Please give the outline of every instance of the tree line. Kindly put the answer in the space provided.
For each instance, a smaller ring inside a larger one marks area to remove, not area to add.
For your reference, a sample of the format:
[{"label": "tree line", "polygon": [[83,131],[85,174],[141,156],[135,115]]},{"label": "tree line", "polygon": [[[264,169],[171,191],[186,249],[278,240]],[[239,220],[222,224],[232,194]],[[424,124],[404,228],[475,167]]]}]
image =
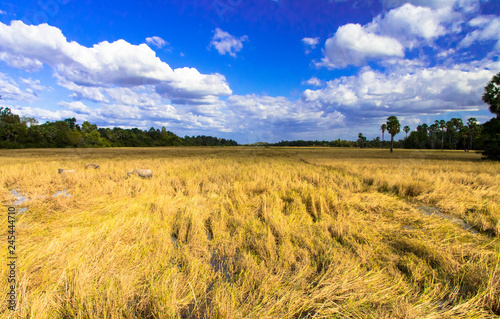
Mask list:
[{"label": "tree line", "polygon": [[[417,126],[416,131],[411,132],[410,136],[407,135],[411,130],[409,126],[405,126],[404,129],[406,136],[401,145],[406,148],[429,148],[433,149],[438,148],[442,150],[446,148],[455,150],[460,149],[467,151],[475,148],[483,151],[483,155],[491,159],[500,160],[500,73],[497,73],[485,87],[482,97],[483,102],[489,105],[489,111],[497,116],[479,126],[476,118],[469,118],[465,124],[460,118],[453,118],[448,121],[440,120],[435,120],[433,124],[429,125],[425,123]],[[393,150],[393,141],[394,135],[399,134],[401,126],[396,116],[390,116],[387,120],[387,124],[382,124],[381,128],[382,134],[387,130],[391,136],[391,153]]]},{"label": "tree line", "polygon": [[413,131],[399,143],[401,147],[408,148],[446,149],[470,151],[471,150],[482,150],[483,154],[489,158],[500,160],[500,118],[494,118],[482,124],[478,124],[476,118],[469,118],[465,124],[460,118],[453,118],[448,121],[440,120],[436,120],[432,125],[424,124],[418,125],[415,131]]},{"label": "tree line", "polygon": [[[335,146],[340,147],[381,148],[390,147],[390,153],[395,148],[424,149],[445,149],[469,151],[474,150],[482,150],[483,155],[490,159],[500,160],[500,73],[497,73],[484,89],[482,100],[489,105],[489,111],[497,116],[480,125],[476,118],[469,118],[465,124],[460,118],[453,118],[448,121],[442,120],[435,120],[431,125],[424,123],[417,126],[415,132],[408,126],[404,126],[405,138],[394,142],[394,136],[401,132],[401,124],[396,116],[387,117],[387,122],[381,125],[382,139],[378,137],[370,141],[360,132],[356,142],[336,140],[331,142],[325,141],[283,141],[273,144],[265,144],[275,146],[321,146],[330,147]],[[390,142],[386,142],[384,136],[386,131],[390,136]]]},{"label": "tree line", "polygon": [[409,148],[446,149],[451,149],[455,150],[460,149],[466,151],[477,149],[483,149],[485,140],[487,136],[483,133],[483,129],[484,125],[478,125],[476,118],[468,118],[467,123],[463,123],[462,119],[458,118],[453,118],[448,121],[442,120],[436,120],[433,124],[429,125],[425,123],[417,126],[415,131],[412,131],[409,136],[405,137],[404,142],[404,147]]},{"label": "tree line", "polygon": [[62,121],[46,122],[40,125],[36,119],[31,117],[20,116],[11,112],[9,108],[0,107],[0,148],[53,148],[76,147],[147,147],[170,146],[238,146],[237,142],[230,139],[225,139],[208,136],[186,136],[182,138],[165,128],[157,129],[152,127],[148,130],[141,130],[137,128],[125,129],[117,127],[113,128],[100,128],[95,124],[84,121],[80,126],[75,118],[67,118]]}]

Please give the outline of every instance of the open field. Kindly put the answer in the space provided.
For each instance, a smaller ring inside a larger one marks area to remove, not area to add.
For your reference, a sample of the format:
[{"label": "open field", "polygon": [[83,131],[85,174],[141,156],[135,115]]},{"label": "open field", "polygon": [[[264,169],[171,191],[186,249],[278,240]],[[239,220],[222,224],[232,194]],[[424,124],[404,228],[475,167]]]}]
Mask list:
[{"label": "open field", "polygon": [[[17,312],[8,311],[5,299],[0,304],[0,318],[491,318],[500,316],[500,163],[481,160],[479,154],[448,151],[373,150],[322,148],[235,148],[186,148],[3,150],[0,156],[0,195],[3,205],[14,202],[13,189],[29,199],[18,206],[29,209],[18,216],[16,226],[18,260]],[[153,171],[153,179],[127,178],[125,171],[146,167]],[[7,265],[7,221],[4,217],[0,246],[3,265]],[[1,266],[0,290],[4,297],[8,294],[7,267]],[[85,163],[100,163],[100,170],[84,169]],[[75,173],[58,175],[57,168],[76,169]]]}]

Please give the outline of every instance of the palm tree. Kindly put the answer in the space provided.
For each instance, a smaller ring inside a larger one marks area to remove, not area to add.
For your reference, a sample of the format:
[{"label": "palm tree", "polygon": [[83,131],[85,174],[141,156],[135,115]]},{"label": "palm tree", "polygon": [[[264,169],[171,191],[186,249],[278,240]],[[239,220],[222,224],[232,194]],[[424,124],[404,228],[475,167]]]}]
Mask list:
[{"label": "palm tree", "polygon": [[429,125],[425,123],[423,123],[422,126],[422,130],[424,133],[426,137],[428,137],[428,133]]},{"label": "palm tree", "polygon": [[477,119],[475,118],[469,118],[467,122],[467,125],[469,129],[469,150],[473,149],[473,144],[474,134],[477,128]]},{"label": "palm tree", "polygon": [[437,133],[439,130],[439,121],[435,121],[435,123],[431,125],[430,125],[428,130],[430,134],[431,141],[431,145],[433,149],[434,149],[437,143],[436,144]]},{"label": "palm tree", "polygon": [[470,130],[468,126],[463,126],[459,134],[462,141],[463,139],[464,143],[464,151],[467,152],[468,152],[468,141],[470,134]]},{"label": "palm tree", "polygon": [[498,120],[500,118],[500,72],[494,76],[484,89],[484,93],[481,99],[490,106],[489,108],[492,113],[496,114]]},{"label": "palm tree", "polygon": [[441,151],[443,151],[444,141],[444,130],[446,127],[446,122],[444,120],[440,120],[439,123],[439,127],[441,128],[442,134],[442,138]]},{"label": "palm tree", "polygon": [[362,148],[363,148],[364,142],[366,140],[366,136],[365,138],[362,133],[359,133],[358,135],[358,139],[359,147]]},{"label": "palm tree", "polygon": [[463,122],[461,118],[453,118],[449,121],[451,121],[453,128],[453,130],[455,133],[452,138],[453,138],[453,149],[456,149],[459,141],[460,133],[463,127]]},{"label": "palm tree", "polygon": [[391,146],[390,151],[392,154],[393,150],[393,144],[394,136],[400,132],[401,126],[400,122],[399,121],[396,116],[390,116],[387,120],[387,130],[391,136]]},{"label": "palm tree", "polygon": [[387,129],[387,125],[386,124],[382,124],[381,126],[382,134],[382,146],[384,146],[384,133]]},{"label": "palm tree", "polygon": [[406,139],[409,137],[407,135],[410,130],[411,130],[409,126],[405,126],[404,129],[403,129],[406,134]]}]

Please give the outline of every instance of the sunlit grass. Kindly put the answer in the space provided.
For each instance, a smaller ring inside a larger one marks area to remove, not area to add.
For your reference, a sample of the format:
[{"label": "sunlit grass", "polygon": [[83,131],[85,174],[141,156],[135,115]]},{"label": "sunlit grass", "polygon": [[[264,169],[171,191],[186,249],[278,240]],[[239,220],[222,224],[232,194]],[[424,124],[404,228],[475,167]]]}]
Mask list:
[{"label": "sunlit grass", "polygon": [[[27,212],[19,216],[16,228],[19,260],[17,296],[19,305],[15,314],[1,304],[2,317],[45,318],[313,318],[489,318],[500,313],[500,250],[499,239],[500,164],[480,161],[480,154],[458,152],[429,152],[374,150],[271,148],[158,148],[154,149],[88,149],[4,151],[0,158],[0,194],[4,204],[14,199],[9,191],[16,189],[29,198]],[[463,219],[479,232],[475,234],[450,220],[424,214],[416,208],[420,205],[436,206],[444,213]],[[152,180],[126,176],[126,171],[145,167],[154,171]],[[101,164],[99,170],[83,169],[88,162]],[[74,174],[57,174],[57,168],[76,169]],[[9,289],[4,279],[0,286],[4,297]],[[71,196],[52,196],[60,190],[66,190]],[[1,277],[6,279],[8,269],[0,266]],[[0,246],[5,253],[7,242],[3,240]],[[2,237],[6,239],[6,219]]]}]

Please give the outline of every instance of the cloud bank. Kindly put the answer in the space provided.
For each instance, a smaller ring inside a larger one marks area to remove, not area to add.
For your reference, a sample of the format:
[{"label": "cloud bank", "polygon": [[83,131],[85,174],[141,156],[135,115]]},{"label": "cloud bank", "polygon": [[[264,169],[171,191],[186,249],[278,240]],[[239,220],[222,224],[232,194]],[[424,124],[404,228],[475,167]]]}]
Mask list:
[{"label": "cloud bank", "polygon": [[52,68],[61,85],[69,89],[74,90],[76,95],[87,97],[93,96],[95,100],[105,101],[102,88],[123,87],[135,88],[139,86],[150,85],[157,87],[157,92],[168,98],[188,97],[197,100],[209,97],[230,95],[232,92],[223,75],[217,74],[201,74],[194,68],[183,68],[173,69],[166,63],[160,60],[153,51],[145,44],[133,45],[123,40],[119,40],[111,43],[106,41],[96,44],[92,47],[85,47],[73,41],[69,42],[58,28],[43,24],[37,26],[27,25],[20,21],[12,21],[10,26],[0,23],[0,59],[12,67],[33,71],[39,70],[44,64]]}]

